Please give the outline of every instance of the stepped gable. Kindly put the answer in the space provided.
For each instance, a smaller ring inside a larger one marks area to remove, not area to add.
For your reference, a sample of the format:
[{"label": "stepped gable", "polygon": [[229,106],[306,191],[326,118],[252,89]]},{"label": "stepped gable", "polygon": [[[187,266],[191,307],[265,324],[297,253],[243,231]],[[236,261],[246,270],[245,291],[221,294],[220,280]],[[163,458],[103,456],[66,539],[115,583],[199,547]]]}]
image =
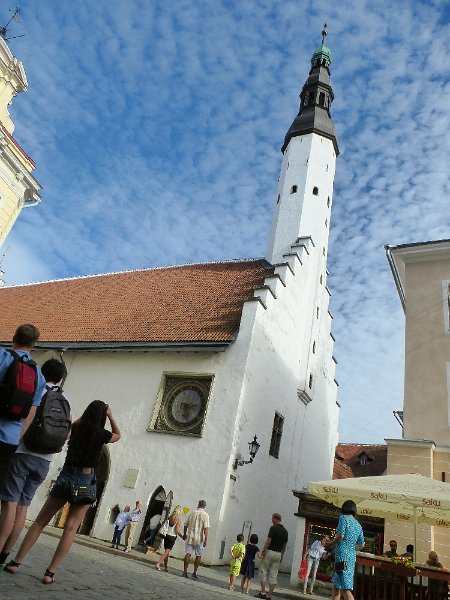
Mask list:
[{"label": "stepped gable", "polygon": [[97,275],[0,288],[0,343],[9,343],[17,325],[26,321],[34,324],[42,331],[38,346],[45,343],[90,344],[140,342],[144,343],[159,342],[232,342],[239,327],[244,302],[253,297],[253,289],[262,286],[266,276],[273,274],[274,268],[264,259],[195,264]]},{"label": "stepped gable", "polygon": [[387,446],[384,444],[338,444],[336,447],[333,474],[333,479],[340,479],[352,477],[377,476],[382,475],[386,472],[387,464]]}]

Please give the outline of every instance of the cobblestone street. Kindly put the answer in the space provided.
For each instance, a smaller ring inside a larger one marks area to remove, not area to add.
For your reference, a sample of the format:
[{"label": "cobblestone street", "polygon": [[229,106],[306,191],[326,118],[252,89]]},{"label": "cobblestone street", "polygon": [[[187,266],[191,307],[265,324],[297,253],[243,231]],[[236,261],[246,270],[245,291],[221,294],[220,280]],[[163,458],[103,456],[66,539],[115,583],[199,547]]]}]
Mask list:
[{"label": "cobblestone street", "polygon": [[53,597],[60,600],[77,596],[86,600],[98,600],[108,598],[168,600],[170,599],[197,600],[242,596],[224,589],[223,584],[208,577],[208,569],[204,568],[198,582],[182,579],[179,569],[174,569],[172,573],[157,572],[152,564],[147,564],[132,560],[125,556],[109,554],[77,544],[73,545],[70,555],[58,570],[54,584],[42,585],[41,580],[57,542],[55,538],[43,534],[15,576],[4,572],[0,578],[0,599],[16,600]]},{"label": "cobblestone street", "polygon": [[[20,600],[52,597],[62,600],[81,596],[85,600],[104,600],[107,596],[115,599],[188,600],[199,600],[244,597],[237,591],[231,593],[228,589],[228,567],[200,567],[198,582],[181,578],[182,562],[173,558],[169,558],[169,573],[159,572],[155,569],[156,555],[145,555],[139,548],[128,554],[110,549],[110,543],[78,534],[69,555],[58,570],[54,584],[44,585],[41,581],[62,531],[52,527],[48,527],[19,569],[15,576],[3,571],[0,577],[0,600]],[[289,584],[289,574],[279,573],[278,584],[273,597],[297,600],[305,597],[298,588],[294,590]],[[259,587],[256,577],[252,584],[251,597],[258,593]],[[315,595],[307,596],[313,600],[330,596],[325,589],[323,596]],[[192,564],[189,569],[190,574],[193,569]]]}]

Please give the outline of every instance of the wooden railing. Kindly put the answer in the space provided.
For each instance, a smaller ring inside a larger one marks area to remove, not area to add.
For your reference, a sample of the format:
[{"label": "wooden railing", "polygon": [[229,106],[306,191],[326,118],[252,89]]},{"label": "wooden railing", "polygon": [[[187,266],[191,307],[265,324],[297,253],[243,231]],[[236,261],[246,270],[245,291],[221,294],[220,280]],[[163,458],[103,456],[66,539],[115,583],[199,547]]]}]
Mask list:
[{"label": "wooden railing", "polygon": [[354,593],[355,600],[448,600],[449,594],[450,572],[422,566],[411,568],[395,564],[391,561],[375,557],[373,558],[358,556],[355,572]]}]

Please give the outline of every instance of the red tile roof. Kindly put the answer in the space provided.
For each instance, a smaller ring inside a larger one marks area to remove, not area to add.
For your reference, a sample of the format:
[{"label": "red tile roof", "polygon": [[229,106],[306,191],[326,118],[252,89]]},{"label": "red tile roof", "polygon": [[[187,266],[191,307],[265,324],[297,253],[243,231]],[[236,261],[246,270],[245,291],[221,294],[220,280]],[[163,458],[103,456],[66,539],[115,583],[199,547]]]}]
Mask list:
[{"label": "red tile roof", "polygon": [[252,298],[254,288],[263,285],[265,276],[272,274],[274,269],[264,259],[177,266],[91,276],[10,287],[0,288],[0,342],[9,342],[17,325],[26,322],[34,323],[41,331],[40,343],[64,343],[177,342],[231,342],[238,330],[244,301]]},{"label": "red tile roof", "polygon": [[[387,464],[387,447],[385,444],[381,445],[361,444],[338,444],[336,448],[333,473],[333,479],[339,479],[353,477],[376,476],[381,475],[386,472]],[[367,464],[361,465],[361,454],[367,454]]]}]

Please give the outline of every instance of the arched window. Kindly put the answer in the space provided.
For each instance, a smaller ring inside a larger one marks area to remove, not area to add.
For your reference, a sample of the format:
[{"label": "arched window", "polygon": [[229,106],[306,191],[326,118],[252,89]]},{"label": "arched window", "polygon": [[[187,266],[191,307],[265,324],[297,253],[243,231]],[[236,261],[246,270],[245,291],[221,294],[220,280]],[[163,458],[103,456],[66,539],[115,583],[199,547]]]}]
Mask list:
[{"label": "arched window", "polygon": [[298,187],[297,185],[293,185],[290,190],[290,193],[293,194],[297,193]]},{"label": "arched window", "polygon": [[325,103],[325,94],[324,92],[320,92],[319,97],[319,105],[320,107],[324,107]]}]

